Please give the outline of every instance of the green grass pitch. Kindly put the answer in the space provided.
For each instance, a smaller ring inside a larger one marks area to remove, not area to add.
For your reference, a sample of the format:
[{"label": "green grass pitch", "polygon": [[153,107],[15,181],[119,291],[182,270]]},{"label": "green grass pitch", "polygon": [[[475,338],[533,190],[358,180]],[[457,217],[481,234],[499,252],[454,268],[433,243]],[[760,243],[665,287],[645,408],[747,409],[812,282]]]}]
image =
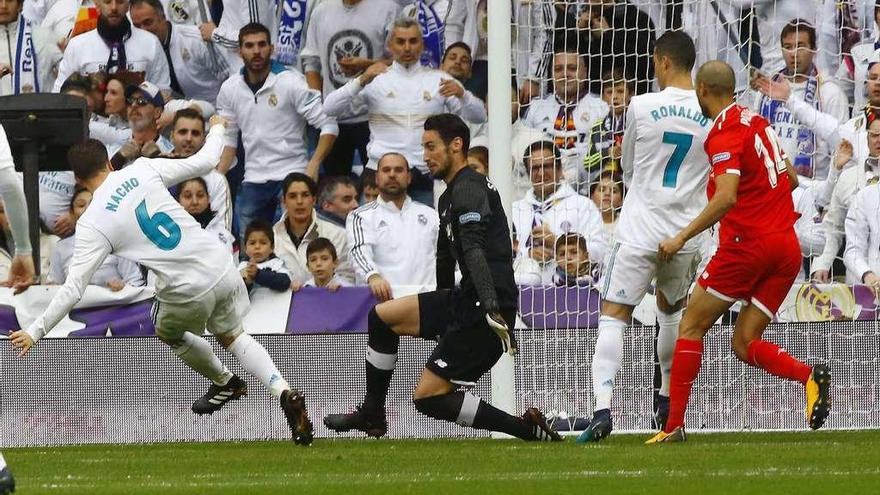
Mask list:
[{"label": "green grass pitch", "polygon": [[823,493],[876,493],[880,483],[880,431],[691,434],[686,444],[643,446],[646,435],[614,435],[602,445],[579,445],[570,438],[563,444],[531,444],[513,440],[317,440],[310,449],[283,442],[84,446],[57,448],[6,449],[4,454],[16,478],[20,494],[69,493],[96,494],[234,494],[299,493],[312,495],[334,493],[351,495],[412,493],[433,494],[477,493],[515,495],[519,494],[696,493]]}]

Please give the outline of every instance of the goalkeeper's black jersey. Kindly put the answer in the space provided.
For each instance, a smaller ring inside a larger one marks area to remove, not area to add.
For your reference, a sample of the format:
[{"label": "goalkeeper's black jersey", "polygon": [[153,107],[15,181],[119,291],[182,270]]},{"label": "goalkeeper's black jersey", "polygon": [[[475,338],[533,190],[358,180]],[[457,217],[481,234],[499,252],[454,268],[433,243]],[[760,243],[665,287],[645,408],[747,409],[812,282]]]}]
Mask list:
[{"label": "goalkeeper's black jersey", "polygon": [[[456,174],[439,200],[440,229],[437,250],[437,278],[438,288],[452,288],[454,284],[454,270],[456,260],[462,272],[461,293],[465,300],[482,302],[483,306],[489,303],[485,298],[494,297],[499,309],[516,309],[518,301],[518,292],[514,281],[510,232],[500,195],[488,178],[465,166]],[[482,273],[478,265],[474,274],[475,251],[481,253],[488,267],[488,273]]]}]

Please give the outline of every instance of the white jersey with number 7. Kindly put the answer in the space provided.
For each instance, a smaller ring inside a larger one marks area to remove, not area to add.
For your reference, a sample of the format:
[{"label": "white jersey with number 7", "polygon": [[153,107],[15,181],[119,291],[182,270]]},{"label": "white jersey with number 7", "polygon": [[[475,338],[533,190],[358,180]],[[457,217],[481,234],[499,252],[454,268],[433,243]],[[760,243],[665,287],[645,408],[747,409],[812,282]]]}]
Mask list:
[{"label": "white jersey with number 7", "polygon": [[[617,242],[653,251],[657,249],[661,241],[674,236],[692,221],[707,204],[706,189],[710,168],[703,145],[712,123],[701,111],[695,91],[668,87],[661,91],[633,97],[628,108],[621,163],[627,185],[627,192],[615,234]],[[685,245],[681,252],[693,252],[699,250],[702,240],[698,236]]]},{"label": "white jersey with number 7", "polygon": [[206,174],[218,163],[223,147],[224,126],[215,125],[211,128],[204,146],[196,155],[183,159],[139,159],[123,170],[111,172],[101,186],[94,192],[92,202],[77,223],[73,257],[67,280],[44,313],[26,330],[36,342],[58,323],[80,299],[93,273],[110,253],[141,264],[157,275],[157,299],[163,302],[184,303],[198,298],[214,287],[227,271],[234,268],[228,248],[199,225],[168,192],[168,188],[185,180]]}]

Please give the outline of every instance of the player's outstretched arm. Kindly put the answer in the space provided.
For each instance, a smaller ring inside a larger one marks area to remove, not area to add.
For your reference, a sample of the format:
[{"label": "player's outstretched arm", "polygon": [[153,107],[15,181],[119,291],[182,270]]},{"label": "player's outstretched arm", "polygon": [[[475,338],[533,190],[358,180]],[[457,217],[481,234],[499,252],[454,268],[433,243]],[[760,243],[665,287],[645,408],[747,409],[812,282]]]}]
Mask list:
[{"label": "player's outstretched arm", "polygon": [[661,242],[658,251],[659,258],[664,261],[670,260],[685,244],[689,240],[718,222],[736,203],[738,185],[740,176],[735,174],[728,173],[715,177],[716,192],[712,199],[697,217],[674,237]]},{"label": "player's outstretched arm", "polygon": [[211,127],[203,147],[196,153],[189,157],[181,159],[172,159],[164,158],[148,159],[154,169],[160,176],[168,188],[185,180],[206,175],[219,164],[224,149],[225,119],[215,114],[209,121]]},{"label": "player's outstretched arm", "polygon": [[14,165],[10,149],[4,129],[0,125],[0,196],[5,200],[6,210],[15,244],[15,254],[8,278],[4,285],[13,286],[18,293],[34,282],[34,268],[31,253],[32,248],[30,243],[27,210],[24,193],[21,184],[14,170]]},{"label": "player's outstretched arm", "polygon": [[50,332],[72,309],[80,299],[92,276],[111,252],[111,246],[109,242],[100,232],[88,225],[80,223],[76,232],[74,253],[67,280],[55,295],[50,303],[41,316],[36,319],[27,329],[14,332],[10,335],[13,347],[20,350],[19,356],[25,355],[36,342]]}]

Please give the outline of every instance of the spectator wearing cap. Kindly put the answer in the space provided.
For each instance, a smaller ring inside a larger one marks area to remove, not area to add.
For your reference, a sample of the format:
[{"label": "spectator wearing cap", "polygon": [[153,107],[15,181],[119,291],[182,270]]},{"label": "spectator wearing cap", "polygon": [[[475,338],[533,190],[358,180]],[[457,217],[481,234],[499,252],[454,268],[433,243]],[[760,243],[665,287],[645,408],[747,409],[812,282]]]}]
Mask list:
[{"label": "spectator wearing cap", "polygon": [[[301,56],[304,72],[310,88],[323,92],[325,98],[335,90],[343,86],[371,65],[386,58],[384,48],[388,27],[399,14],[400,6],[392,0],[331,0],[319,2],[309,16],[308,30]],[[325,175],[351,175],[355,150],[364,163],[367,158],[367,148],[370,138],[367,107],[351,107],[349,111],[338,115],[339,135],[323,165]]]},{"label": "spectator wearing cap", "polygon": [[68,44],[58,70],[58,74],[53,91],[58,92],[62,83],[73,73],[84,73],[128,71],[142,73],[144,80],[152,83],[162,90],[170,90],[171,84],[168,64],[161,43],[153,34],[132,26],[127,16],[129,9],[129,0],[95,0],[100,14],[96,29],[74,37]]},{"label": "spectator wearing cap", "polygon": [[202,38],[198,28],[193,25],[180,24],[174,25],[166,19],[160,0],[131,0],[131,19],[135,26],[150,32],[156,36],[161,43],[169,69],[171,88],[174,92],[188,98],[203,100],[214,103],[223,81],[228,78],[229,71],[224,58],[218,56]]},{"label": "spectator wearing cap", "polygon": [[387,153],[379,161],[376,177],[380,197],[375,201],[359,208],[350,214],[346,226],[348,243],[351,247],[351,261],[354,267],[356,284],[369,286],[375,297],[381,302],[396,296],[392,292],[395,287],[410,286],[421,292],[436,289],[436,271],[435,267],[439,220],[437,213],[433,208],[412,200],[406,192],[410,179],[410,168],[404,156],[398,153]]},{"label": "spectator wearing cap", "polygon": [[327,176],[319,183],[318,192],[318,217],[344,228],[349,213],[358,207],[358,192],[355,184],[348,176]]},{"label": "spectator wearing cap", "polygon": [[408,193],[412,199],[433,206],[434,185],[424,161],[421,140],[425,118],[432,115],[446,112],[455,113],[471,123],[482,123],[488,118],[483,102],[468,91],[448,73],[421,66],[420,59],[424,46],[421,28],[415,20],[405,17],[397,20],[391,26],[387,47],[395,61],[389,66],[383,63],[374,64],[362,74],[327,96],[325,106],[327,113],[333,116],[343,115],[352,109],[365,105],[368,110],[371,136],[368,151],[369,158],[364,175],[374,174],[380,158],[388,153],[394,152],[403,155],[411,167],[412,180]]},{"label": "spectator wearing cap", "polygon": [[114,145],[108,146],[108,156],[111,156],[111,163],[117,171],[141,156],[154,157],[162,153],[169,153],[173,148],[173,144],[166,138],[158,133],[157,123],[162,114],[165,104],[161,91],[155,84],[146,81],[138,85],[129,85],[125,91],[129,125],[132,134],[131,139],[120,146]]},{"label": "spectator wearing cap", "polygon": [[[239,34],[241,56],[244,61],[244,69],[224,82],[217,99],[218,113],[227,120],[226,146],[218,169],[225,174],[235,159],[239,129],[245,153],[244,178],[237,195],[235,208],[239,227],[249,225],[253,219],[259,217],[271,222],[279,215],[279,196],[282,180],[291,172],[301,172],[317,180],[320,165],[331,149],[338,133],[336,121],[324,112],[320,92],[309,88],[303,75],[297,71],[283,67],[270,59],[274,48],[271,43],[269,30],[261,24],[247,24]],[[304,138],[307,123],[320,130],[321,134],[314,154],[310,158]]]},{"label": "spectator wearing cap", "polygon": [[24,0],[7,0],[0,4],[0,96],[28,93],[51,91],[55,78],[55,73],[62,54],[55,42],[53,33],[24,17],[21,12]]}]

